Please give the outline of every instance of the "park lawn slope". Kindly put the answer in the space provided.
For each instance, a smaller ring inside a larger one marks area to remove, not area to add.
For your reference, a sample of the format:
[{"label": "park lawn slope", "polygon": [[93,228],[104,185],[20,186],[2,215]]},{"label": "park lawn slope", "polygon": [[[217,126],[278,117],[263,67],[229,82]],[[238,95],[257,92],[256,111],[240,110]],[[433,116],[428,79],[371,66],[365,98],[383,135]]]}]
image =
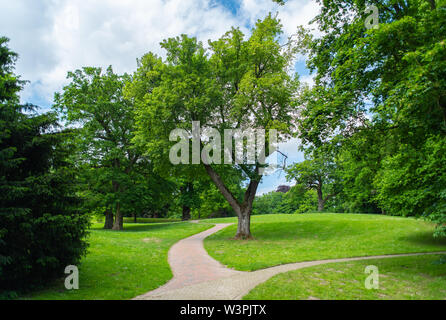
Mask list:
[{"label": "park lawn slope", "polygon": [[[247,300],[313,300],[318,299],[327,300],[446,300],[446,265],[435,263],[440,260],[440,255],[428,255],[424,256],[402,257],[326,264],[283,273],[275,276],[255,288],[242,299]],[[366,289],[365,284],[366,278],[370,275],[365,273],[365,268],[371,265],[378,267],[379,275],[378,289]]]},{"label": "park lawn slope", "polygon": [[[236,225],[231,226],[211,236],[205,240],[205,248],[211,256],[228,267],[243,271],[251,271],[282,264],[306,261],[340,258],[390,254],[428,252],[446,251],[446,239],[433,239],[434,226],[430,223],[412,218],[393,217],[378,215],[348,214],[302,214],[298,215],[273,215],[253,216],[251,230],[255,240],[249,241],[232,240],[236,232]],[[237,221],[233,218],[224,218],[222,222]],[[213,219],[208,221],[216,223],[219,219]]]},{"label": "park lawn slope", "polygon": [[157,288],[171,279],[172,275],[167,258],[169,249],[173,244],[182,239],[211,228],[212,224],[195,224],[187,223],[128,224],[124,225],[125,231],[119,232],[101,229],[101,225],[97,224],[92,228],[89,238],[90,247],[79,268],[79,290],[67,291],[64,286],[64,278],[60,279],[48,289],[22,297],[23,299],[66,300],[116,300],[129,299]]}]

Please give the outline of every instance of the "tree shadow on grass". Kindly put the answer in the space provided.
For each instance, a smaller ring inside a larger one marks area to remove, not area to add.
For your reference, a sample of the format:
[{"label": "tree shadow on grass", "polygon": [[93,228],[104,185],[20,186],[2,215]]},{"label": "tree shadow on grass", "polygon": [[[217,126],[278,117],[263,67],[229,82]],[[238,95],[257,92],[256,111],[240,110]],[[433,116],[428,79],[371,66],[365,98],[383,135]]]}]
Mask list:
[{"label": "tree shadow on grass", "polygon": [[344,235],[349,236],[349,237],[362,234],[363,230],[353,228],[344,221],[331,221],[330,224],[326,224],[322,226],[320,221],[297,221],[293,222],[271,222],[267,223],[257,222],[253,222],[251,226],[251,233],[255,240],[235,240],[234,237],[238,226],[233,225],[220,231],[215,235],[208,238],[206,241],[231,240],[237,241],[241,243],[259,240],[260,241],[288,241],[286,240],[297,241],[300,239],[314,239],[323,240],[338,239]]},{"label": "tree shadow on grass", "polygon": [[353,227],[344,221],[332,221],[328,224],[321,225],[321,221],[296,221],[298,222],[278,223],[268,223],[267,225],[263,224],[261,227],[261,231],[256,229],[256,225],[254,222],[252,229],[253,236],[259,240],[274,241],[298,240],[301,239],[315,239],[324,240],[339,239],[345,236],[351,237],[353,236],[362,235],[364,230]]},{"label": "tree shadow on grass", "polygon": [[412,233],[412,234],[405,236],[399,238],[398,240],[401,240],[410,242],[414,244],[424,245],[437,246],[441,249],[445,250],[446,252],[446,238],[436,238],[434,237],[432,232],[428,231],[424,231],[422,232]]},{"label": "tree shadow on grass", "polygon": [[156,230],[165,229],[169,229],[180,224],[186,225],[188,223],[186,222],[173,222],[171,223],[164,223],[142,224],[124,224],[124,230],[120,231],[108,230],[106,230],[101,227],[92,228],[91,230],[99,231],[112,232],[146,232]]}]

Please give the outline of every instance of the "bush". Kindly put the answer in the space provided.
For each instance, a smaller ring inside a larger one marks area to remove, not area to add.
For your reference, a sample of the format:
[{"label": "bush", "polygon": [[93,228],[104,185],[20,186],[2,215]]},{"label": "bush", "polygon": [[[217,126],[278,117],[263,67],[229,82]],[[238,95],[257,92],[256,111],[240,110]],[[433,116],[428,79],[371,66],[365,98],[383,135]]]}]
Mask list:
[{"label": "bush", "polygon": [[42,122],[48,122],[48,115],[22,118],[20,131],[11,130],[11,136],[0,141],[0,151],[12,147],[16,151],[0,163],[0,170],[4,176],[0,180],[0,255],[0,287],[4,290],[3,296],[9,296],[11,292],[34,288],[62,275],[66,266],[77,263],[86,250],[87,245],[85,239],[89,222],[89,218],[76,210],[80,205],[80,200],[76,195],[75,170],[64,160],[68,151],[63,143],[65,136],[61,134],[41,134]]},{"label": "bush", "polygon": [[409,145],[401,145],[399,152],[384,159],[383,163],[383,167],[375,179],[375,184],[377,187],[377,198],[383,208],[389,213],[393,215],[412,216],[421,216],[436,223],[437,227],[435,235],[439,237],[446,237],[446,173],[444,165],[446,162],[446,137],[439,135],[432,135],[426,138],[424,143],[420,142],[416,147]]},{"label": "bush", "polygon": [[0,140],[0,152],[9,149],[15,152],[1,153],[9,155],[0,161],[0,171],[2,175],[0,183],[0,285],[3,297],[11,296],[11,292],[31,289],[64,274],[65,266],[78,263],[87,246],[85,239],[89,222],[89,218],[76,210],[80,205],[80,199],[76,196],[75,171],[65,159],[69,151],[65,142],[66,135],[60,133],[42,134],[48,122],[54,121],[50,115],[22,115],[19,121],[8,128],[9,135]]},{"label": "bush", "polygon": [[86,221],[85,216],[68,216],[47,214],[38,218],[33,218],[31,210],[18,211],[0,215],[0,219],[2,226],[2,235],[0,241],[0,246],[2,254],[0,264],[0,285],[3,291],[0,296],[6,297],[15,291],[22,291],[32,289],[62,275],[66,266],[78,263],[81,256],[85,252],[86,243],[80,240],[85,237]]}]

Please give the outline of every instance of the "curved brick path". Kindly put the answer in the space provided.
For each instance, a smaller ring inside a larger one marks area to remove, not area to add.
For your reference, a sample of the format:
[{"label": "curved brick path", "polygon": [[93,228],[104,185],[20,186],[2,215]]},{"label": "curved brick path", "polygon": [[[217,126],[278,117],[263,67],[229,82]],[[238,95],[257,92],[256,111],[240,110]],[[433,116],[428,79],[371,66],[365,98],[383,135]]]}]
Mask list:
[{"label": "curved brick path", "polygon": [[350,258],[335,259],[303,262],[281,265],[251,272],[242,272],[229,269],[209,256],[203,247],[203,240],[210,235],[232,224],[217,224],[215,227],[193,236],[177,242],[169,251],[169,262],[174,276],[169,282],[155,290],[134,298],[136,300],[239,300],[259,284],[264,282],[276,274],[322,264],[362,260],[435,254],[445,254],[446,252],[417,253],[407,254],[385,255]]},{"label": "curved brick path", "polygon": [[210,235],[232,224],[217,224],[215,227],[185,239],[179,241],[170,248],[168,255],[168,260],[173,274],[173,278],[169,282],[155,290],[134,299],[150,299],[151,297],[159,295],[171,290],[182,288],[204,282],[225,278],[243,273],[243,272],[232,270],[227,268],[220,263],[209,256],[203,246],[203,240]]}]

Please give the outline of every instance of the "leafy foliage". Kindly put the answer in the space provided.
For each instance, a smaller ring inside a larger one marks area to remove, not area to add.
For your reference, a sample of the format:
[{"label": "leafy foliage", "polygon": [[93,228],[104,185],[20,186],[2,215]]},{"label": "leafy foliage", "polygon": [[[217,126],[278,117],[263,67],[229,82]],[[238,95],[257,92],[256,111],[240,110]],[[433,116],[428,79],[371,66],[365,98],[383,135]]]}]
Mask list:
[{"label": "leafy foliage", "polygon": [[323,148],[332,150],[343,186],[340,197],[345,200],[344,210],[351,211],[381,212],[393,215],[422,216],[436,221],[439,227],[437,235],[444,235],[445,177],[443,148],[446,130],[446,39],[446,13],[444,1],[411,0],[407,1],[371,1],[379,9],[379,27],[368,30],[364,24],[366,2],[357,0],[345,1],[334,0],[329,2],[319,1],[323,10],[314,20],[324,35],[318,38],[301,37],[301,46],[309,55],[308,66],[316,72],[315,87],[307,89],[302,99],[304,107],[299,120],[300,138],[310,148]]},{"label": "leafy foliage", "polygon": [[87,245],[85,241],[88,218],[80,212],[81,203],[76,193],[76,172],[72,164],[67,159],[72,147],[66,140],[68,132],[56,131],[58,127],[55,115],[50,113],[38,115],[34,111],[36,107],[19,105],[17,95],[23,83],[12,73],[13,66],[16,56],[6,47],[7,39],[1,37],[0,42],[0,180],[0,279],[1,295],[8,298],[15,290],[28,289],[61,275],[67,265],[76,264],[85,252]]},{"label": "leafy foliage", "polygon": [[[166,51],[166,62],[150,53],[141,59],[139,68],[127,96],[135,101],[137,125],[138,129],[134,141],[152,155],[155,162],[167,163],[170,148],[173,144],[169,139],[170,132],[175,129],[184,129],[191,135],[191,123],[198,120],[202,127],[214,128],[222,134],[225,129],[278,129],[281,140],[287,140],[294,128],[291,116],[295,106],[299,83],[297,77],[289,74],[295,52],[291,42],[283,47],[279,42],[282,32],[280,21],[270,15],[263,20],[257,21],[250,37],[246,39],[240,30],[233,28],[217,41],[209,41],[209,50],[205,49],[202,43],[186,35],[165,40],[161,45]],[[207,173],[236,214],[244,221],[242,230],[238,230],[237,237],[250,238],[249,220],[256,191],[262,177],[259,173],[262,164],[258,163],[253,164],[188,166],[178,165],[175,172],[192,176],[191,172],[195,172],[195,176]],[[240,198],[227,177],[238,175],[247,183],[246,192]],[[203,137],[202,144],[207,142]]]},{"label": "leafy foliage", "polygon": [[253,204],[253,215],[274,214],[297,214],[317,211],[318,205],[318,199],[316,191],[311,189],[310,190],[301,185],[296,185],[290,189],[287,193],[277,192],[272,192],[256,197]]},{"label": "leafy foliage", "polygon": [[314,156],[300,163],[290,166],[287,170],[287,180],[295,180],[297,184],[307,190],[312,190],[316,191],[318,200],[318,210],[323,212],[326,202],[328,201],[339,193],[340,185],[336,172],[336,165],[326,153],[321,152],[317,155],[314,151]]},{"label": "leafy foliage", "polygon": [[[120,231],[123,227],[123,215],[138,215],[148,211],[157,212],[161,211],[170,200],[166,191],[172,188],[166,180],[153,173],[153,166],[140,150],[132,142],[134,135],[134,107],[132,102],[123,96],[124,85],[132,79],[128,75],[118,76],[110,67],[104,72],[99,68],[85,68],[68,73],[71,83],[65,87],[62,93],[56,93],[54,107],[68,124],[79,127],[75,132],[74,140],[77,147],[76,162],[81,170],[86,189],[84,194],[89,201],[91,208],[102,208],[103,212],[114,212],[115,217],[113,228]],[[106,228],[112,228],[106,222]]]}]

